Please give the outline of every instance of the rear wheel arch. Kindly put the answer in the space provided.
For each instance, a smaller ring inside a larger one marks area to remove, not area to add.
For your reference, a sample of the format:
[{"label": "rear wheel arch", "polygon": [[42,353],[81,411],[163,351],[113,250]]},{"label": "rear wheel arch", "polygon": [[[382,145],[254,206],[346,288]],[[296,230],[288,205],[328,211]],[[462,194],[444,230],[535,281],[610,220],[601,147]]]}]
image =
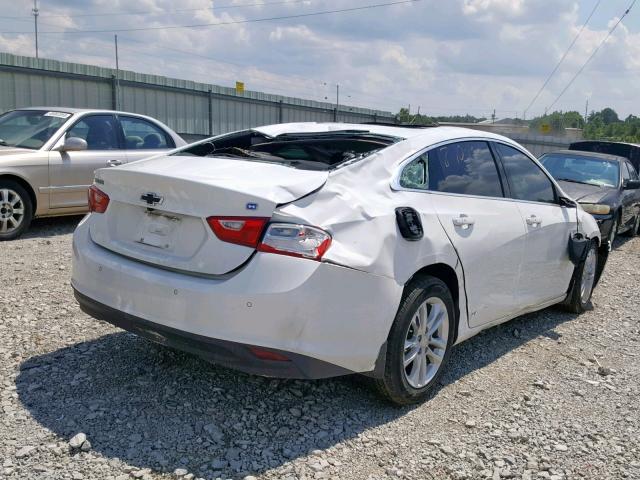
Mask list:
[{"label": "rear wheel arch", "polygon": [[34,216],[37,209],[37,197],[34,189],[28,181],[21,177],[16,175],[10,174],[0,174],[0,180],[8,180],[13,181],[19,184],[28,194],[33,207]]}]

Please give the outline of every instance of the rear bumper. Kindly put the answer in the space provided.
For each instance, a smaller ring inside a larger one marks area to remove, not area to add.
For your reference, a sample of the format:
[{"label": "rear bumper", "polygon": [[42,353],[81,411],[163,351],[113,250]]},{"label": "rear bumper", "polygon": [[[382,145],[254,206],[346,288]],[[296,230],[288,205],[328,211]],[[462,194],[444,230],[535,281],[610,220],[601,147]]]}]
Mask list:
[{"label": "rear bumper", "polygon": [[353,372],[335,365],[302,355],[270,349],[269,351],[277,353],[289,359],[288,361],[272,360],[261,360],[251,350],[253,346],[201,336],[151,322],[104,305],[74,290],[74,294],[82,311],[97,319],[105,321],[154,342],[194,354],[214,363],[248,373],[272,377],[284,378],[315,379],[345,375]]},{"label": "rear bumper", "polygon": [[[90,215],[74,232],[72,284],[83,308],[87,313],[156,341],[168,342],[176,348],[191,351],[219,363],[253,373],[288,377],[317,378],[355,372],[363,373],[373,371],[396,313],[403,288],[392,279],[326,263],[309,260],[258,252],[243,269],[224,278],[201,278],[157,268],[124,257],[94,244],[89,235]],[[292,361],[290,366],[256,364],[256,358],[247,358],[249,345],[285,353]]]}]

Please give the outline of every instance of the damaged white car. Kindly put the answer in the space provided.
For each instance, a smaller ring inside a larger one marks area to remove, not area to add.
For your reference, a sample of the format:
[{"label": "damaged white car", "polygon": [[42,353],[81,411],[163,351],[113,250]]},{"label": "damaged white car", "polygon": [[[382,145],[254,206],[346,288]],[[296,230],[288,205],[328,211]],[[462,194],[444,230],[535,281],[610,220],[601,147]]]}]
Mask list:
[{"label": "damaged white car", "polygon": [[355,373],[371,375],[387,398],[402,405],[423,400],[437,382],[453,346],[488,327],[560,302],[576,313],[585,310],[607,256],[595,220],[570,201],[534,157],[516,143],[498,135],[451,127],[403,128],[393,126],[301,123],[275,125],[224,135],[184,147],[168,155],[99,171],[89,192],[91,212],[74,232],[73,287],[83,311],[151,340],[201,355],[209,360],[250,373],[287,378],[319,378]]}]

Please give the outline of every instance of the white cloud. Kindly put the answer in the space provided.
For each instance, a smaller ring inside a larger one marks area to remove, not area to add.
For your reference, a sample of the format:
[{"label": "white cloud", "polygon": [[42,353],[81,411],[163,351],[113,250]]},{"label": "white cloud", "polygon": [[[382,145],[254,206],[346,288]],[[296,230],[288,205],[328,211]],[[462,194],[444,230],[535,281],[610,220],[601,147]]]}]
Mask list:
[{"label": "white cloud", "polygon": [[[250,89],[334,101],[336,83],[340,84],[343,101],[359,105],[394,110],[409,103],[431,114],[466,113],[488,116],[495,107],[499,116],[520,114],[579,30],[594,3],[574,0],[424,0],[414,3],[350,13],[192,29],[165,29],[143,32],[119,32],[122,68],[227,85],[242,79]],[[49,0],[41,6],[41,30],[132,28],[169,25],[229,22],[363,5],[376,2],[361,0],[346,3],[325,0],[225,9],[223,5],[255,4],[258,0],[227,0],[223,2],[203,0],[143,0],[137,3],[124,0]],[[640,33],[623,23],[556,107],[582,110],[586,97],[596,109],[611,105],[624,116],[632,112],[640,92],[637,79],[640,74]],[[113,34],[41,35],[42,56],[86,63],[113,66]],[[606,34],[606,18],[597,15],[583,33],[565,62],[529,114],[540,113],[554,99]],[[0,50],[21,54],[33,55],[33,35],[0,35]],[[3,15],[26,15],[20,22],[1,21],[0,31],[30,31],[29,8],[16,2],[3,10]],[[148,11],[151,15],[81,17],[76,15],[98,12],[110,13]]]}]

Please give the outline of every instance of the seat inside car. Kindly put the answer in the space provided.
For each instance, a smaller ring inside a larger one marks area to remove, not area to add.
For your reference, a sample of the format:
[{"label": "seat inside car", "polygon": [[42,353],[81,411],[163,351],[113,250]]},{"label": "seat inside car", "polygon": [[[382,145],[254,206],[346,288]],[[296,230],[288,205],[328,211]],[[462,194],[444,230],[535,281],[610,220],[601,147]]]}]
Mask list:
[{"label": "seat inside car", "polygon": [[151,149],[158,148],[162,142],[161,136],[155,133],[147,134],[144,138],[144,142],[142,148],[147,149]]},{"label": "seat inside car", "polygon": [[86,140],[88,148],[92,150],[104,150],[116,148],[118,142],[116,136],[112,123],[107,120],[95,118],[89,118],[85,121],[89,126]]}]

